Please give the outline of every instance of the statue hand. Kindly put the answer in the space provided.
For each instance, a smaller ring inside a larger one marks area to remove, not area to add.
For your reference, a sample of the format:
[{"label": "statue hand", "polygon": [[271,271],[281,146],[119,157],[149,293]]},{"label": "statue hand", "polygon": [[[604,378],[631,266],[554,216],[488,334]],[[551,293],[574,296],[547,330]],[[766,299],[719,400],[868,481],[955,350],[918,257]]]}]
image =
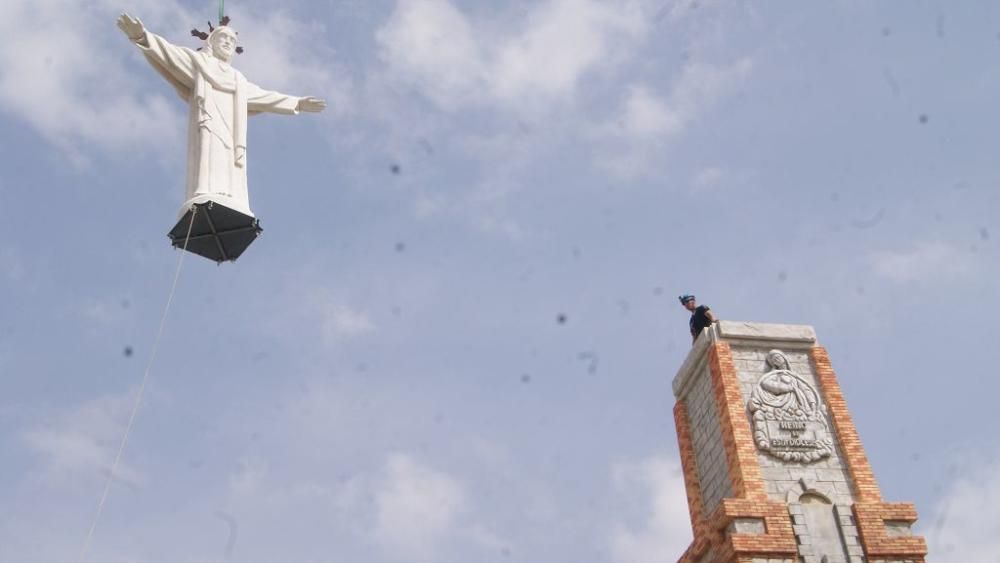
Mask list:
[{"label": "statue hand", "polygon": [[136,42],[142,40],[145,35],[145,30],[144,26],[140,20],[124,13],[119,16],[117,21],[117,25],[126,35],[131,41]]},{"label": "statue hand", "polygon": [[296,109],[298,111],[313,112],[320,112],[324,110],[326,106],[326,102],[321,99],[309,96],[301,98],[298,102]]},{"label": "statue hand", "polygon": [[241,168],[245,166],[245,162],[246,148],[238,145],[235,149],[235,165]]}]

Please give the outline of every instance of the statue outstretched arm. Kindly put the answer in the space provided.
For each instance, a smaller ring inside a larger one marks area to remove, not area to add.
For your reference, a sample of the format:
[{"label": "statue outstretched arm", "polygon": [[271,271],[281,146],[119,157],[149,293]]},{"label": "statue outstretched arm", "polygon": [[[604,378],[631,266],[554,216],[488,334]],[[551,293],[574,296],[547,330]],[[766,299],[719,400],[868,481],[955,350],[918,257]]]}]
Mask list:
[{"label": "statue outstretched arm", "polygon": [[325,100],[309,96],[300,98],[297,108],[298,111],[313,112],[317,113],[323,111],[327,105]]},{"label": "statue outstretched arm", "polygon": [[321,99],[309,96],[303,97],[289,95],[273,91],[264,90],[254,84],[248,83],[249,88],[247,98],[249,113],[274,113],[295,115],[300,112],[320,112],[324,110],[327,103]]},{"label": "statue outstretched arm", "polygon": [[193,50],[174,45],[163,38],[147,30],[139,19],[123,13],[117,20],[117,25],[130,40],[138,46],[146,58],[155,69],[176,87],[183,87],[189,89],[193,86],[196,70],[193,58],[196,54]]}]

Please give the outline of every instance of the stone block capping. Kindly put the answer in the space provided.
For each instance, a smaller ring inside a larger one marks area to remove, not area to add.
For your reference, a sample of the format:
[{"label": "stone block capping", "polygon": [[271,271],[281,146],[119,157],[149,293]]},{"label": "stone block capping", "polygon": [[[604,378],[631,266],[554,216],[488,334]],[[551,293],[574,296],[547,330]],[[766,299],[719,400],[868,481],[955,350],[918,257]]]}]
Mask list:
[{"label": "stone block capping", "polygon": [[[923,537],[912,535],[911,527],[918,517],[913,504],[884,502],[825,348],[818,345],[813,327],[725,321],[703,331],[672,382],[675,396],[674,416],[694,539],[677,563],[819,563],[827,554],[829,563],[925,562],[927,547]],[[821,462],[789,461],[768,458],[756,445],[747,404],[747,390],[763,373],[759,359],[771,349],[779,349],[797,358],[791,368],[815,381],[837,448],[837,455]],[[734,346],[738,349],[740,360],[734,360]]]}]

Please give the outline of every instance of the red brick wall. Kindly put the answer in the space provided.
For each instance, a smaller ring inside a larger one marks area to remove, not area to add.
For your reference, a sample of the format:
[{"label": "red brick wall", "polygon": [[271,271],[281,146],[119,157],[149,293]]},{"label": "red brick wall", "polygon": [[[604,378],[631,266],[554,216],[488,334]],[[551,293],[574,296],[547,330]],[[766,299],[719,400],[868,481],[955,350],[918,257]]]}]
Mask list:
[{"label": "red brick wall", "polygon": [[678,401],[674,408],[674,416],[682,465],[684,479],[688,502],[693,534],[696,538],[698,534],[697,526],[702,521],[703,503],[696,465],[695,453],[693,448],[687,408],[683,401]]},{"label": "red brick wall", "polygon": [[[724,444],[734,498],[726,498],[711,515],[704,515],[694,451],[691,446],[690,424],[683,401],[676,403],[674,412],[692,523],[695,539],[678,563],[695,563],[710,550],[714,550],[716,561],[733,562],[758,558],[797,558],[797,549],[790,516],[784,503],[769,500],[758,462],[754,443],[729,345],[724,342],[715,342],[709,350],[708,362]],[[726,533],[727,526],[736,518],[758,518],[764,520],[767,533],[760,535],[731,535]]]},{"label": "red brick wall", "polygon": [[756,449],[753,438],[732,357],[731,348],[727,342],[715,342],[709,351],[709,364],[711,372],[713,389],[729,466],[734,495],[738,498],[747,498],[767,501],[767,493],[758,462]]},{"label": "red brick wall", "polygon": [[846,402],[825,349],[816,345],[810,351],[818,383],[843,452],[844,458],[852,479],[855,502],[877,503],[882,501],[882,497],[859,436],[847,408]]}]

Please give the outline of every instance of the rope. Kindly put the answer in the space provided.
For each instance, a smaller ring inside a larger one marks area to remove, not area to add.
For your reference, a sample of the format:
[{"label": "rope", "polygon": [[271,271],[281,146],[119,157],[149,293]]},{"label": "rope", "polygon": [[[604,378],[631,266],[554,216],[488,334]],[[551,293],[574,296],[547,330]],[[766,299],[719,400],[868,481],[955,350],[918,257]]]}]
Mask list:
[{"label": "rope", "polygon": [[192,213],[182,252],[179,258],[171,287],[151,352],[140,386],[119,447],[106,481],[94,518],[77,559],[77,563],[83,563],[107,499],[115,475],[122,457],[135,419],[139,410],[143,395],[159,346],[164,331],[165,323],[177,285],[196,215],[197,207],[192,207]]},{"label": "rope", "polygon": [[224,0],[220,0],[219,15],[219,21],[221,25],[221,23],[224,17]]}]

